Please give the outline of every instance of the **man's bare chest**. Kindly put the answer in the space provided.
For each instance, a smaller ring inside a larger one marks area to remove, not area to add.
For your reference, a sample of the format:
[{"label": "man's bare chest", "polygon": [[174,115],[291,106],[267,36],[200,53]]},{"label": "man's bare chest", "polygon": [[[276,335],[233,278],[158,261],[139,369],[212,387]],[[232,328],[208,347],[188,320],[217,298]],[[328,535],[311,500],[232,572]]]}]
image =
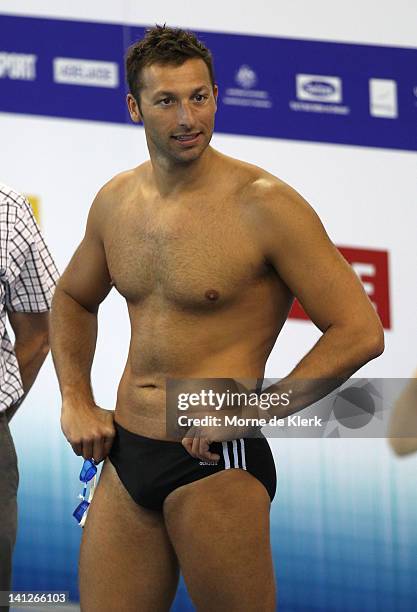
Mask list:
[{"label": "man's bare chest", "polygon": [[191,308],[219,306],[235,299],[266,273],[266,266],[255,237],[246,221],[236,212],[220,215],[218,211],[210,207],[206,209],[177,211],[161,214],[121,214],[113,219],[105,240],[105,248],[109,270],[116,288],[129,302],[139,302],[154,294],[183,308]]}]

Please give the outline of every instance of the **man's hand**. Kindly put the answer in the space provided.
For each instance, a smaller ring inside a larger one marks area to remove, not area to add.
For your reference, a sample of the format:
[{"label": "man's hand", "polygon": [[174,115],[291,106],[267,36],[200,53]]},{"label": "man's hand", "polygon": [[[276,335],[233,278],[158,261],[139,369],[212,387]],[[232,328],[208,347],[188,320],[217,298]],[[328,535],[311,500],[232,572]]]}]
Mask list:
[{"label": "man's hand", "polygon": [[[259,431],[259,427],[254,424],[250,425],[252,419],[255,421],[259,418],[257,410],[252,407],[246,407],[238,416],[236,412],[224,411],[219,411],[215,415],[211,414],[221,421],[221,424],[210,426],[201,426],[193,425],[187,432],[181,443],[191,456],[206,461],[219,461],[220,457],[217,453],[212,453],[209,449],[211,442],[220,442],[243,438],[256,436]],[[244,420],[245,425],[225,425],[225,416],[226,412],[230,417],[234,414]],[[201,418],[201,413],[198,417]]]},{"label": "man's hand", "polygon": [[219,432],[217,427],[201,427],[193,426],[188,431],[186,435],[182,440],[182,444],[187,451],[192,457],[203,460],[219,462],[220,456],[219,454],[210,452],[209,446],[213,441],[222,441],[227,439],[231,439],[230,437],[219,440]]},{"label": "man's hand", "polygon": [[71,445],[76,455],[82,455],[84,459],[93,458],[96,463],[100,462],[109,454],[115,434],[114,421],[114,412],[103,409],[95,405],[88,406],[84,405],[70,406],[64,402],[62,411],[61,422],[61,428],[66,438]]}]

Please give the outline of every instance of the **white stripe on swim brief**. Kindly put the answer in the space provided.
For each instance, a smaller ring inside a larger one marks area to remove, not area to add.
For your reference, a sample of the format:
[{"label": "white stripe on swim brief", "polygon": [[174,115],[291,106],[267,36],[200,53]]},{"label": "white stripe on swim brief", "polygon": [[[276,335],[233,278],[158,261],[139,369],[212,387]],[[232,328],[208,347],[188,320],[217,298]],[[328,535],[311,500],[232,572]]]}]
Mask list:
[{"label": "white stripe on swim brief", "polygon": [[240,439],[241,450],[242,464],[243,469],[245,470],[247,469],[246,465],[245,448],[245,443],[244,439]]},{"label": "white stripe on swim brief", "polygon": [[[237,440],[232,440],[233,450],[233,458],[234,468],[240,468],[247,470],[246,462],[245,447],[245,439],[239,439],[240,443],[241,457],[241,461],[242,465],[239,465],[239,460],[238,451]],[[225,465],[225,469],[231,469],[231,463],[229,451],[228,444],[227,442],[222,442],[222,448],[224,461]]]},{"label": "white stripe on swim brief", "polygon": [[225,465],[225,469],[230,469],[230,462],[228,454],[228,447],[227,442],[222,442],[222,444],[223,456]]},{"label": "white stripe on swim brief", "polygon": [[240,467],[239,464],[238,454],[237,449],[237,441],[235,440],[232,441],[233,449],[233,453],[234,467],[236,468]]}]

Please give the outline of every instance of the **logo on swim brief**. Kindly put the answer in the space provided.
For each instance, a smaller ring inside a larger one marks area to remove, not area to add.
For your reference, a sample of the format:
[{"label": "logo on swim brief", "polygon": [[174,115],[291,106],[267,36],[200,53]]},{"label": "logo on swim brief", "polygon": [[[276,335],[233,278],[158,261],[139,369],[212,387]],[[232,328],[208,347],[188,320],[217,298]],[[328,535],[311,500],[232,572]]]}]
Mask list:
[{"label": "logo on swim brief", "polygon": [[201,465],[216,466],[217,464],[217,462],[213,461],[201,461],[200,460],[199,465]]},{"label": "logo on swim brief", "polygon": [[346,115],[350,113],[350,108],[343,105],[342,80],[340,77],[334,76],[307,74],[298,73],[295,78],[296,92],[296,100],[290,100],[289,105],[291,110],[299,111],[338,114],[342,115]]},{"label": "logo on swim brief", "polygon": [[261,89],[254,89],[258,82],[258,76],[255,70],[249,65],[243,64],[235,71],[234,78],[235,85],[231,87],[226,88],[225,93],[222,99],[223,104],[230,106],[251,107],[268,109],[273,106],[269,92]]}]

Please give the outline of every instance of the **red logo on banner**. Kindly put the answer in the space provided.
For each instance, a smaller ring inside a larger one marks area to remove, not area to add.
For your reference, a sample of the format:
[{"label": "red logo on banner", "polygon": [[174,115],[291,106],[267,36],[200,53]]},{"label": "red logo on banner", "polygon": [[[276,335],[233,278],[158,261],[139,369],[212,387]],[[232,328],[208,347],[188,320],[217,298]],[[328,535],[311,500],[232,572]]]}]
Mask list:
[{"label": "red logo on banner", "polygon": [[[359,277],[363,284],[366,292],[374,305],[383,325],[385,329],[391,329],[389,291],[388,272],[388,255],[387,251],[383,251],[345,247],[337,247],[344,257],[351,265]],[[293,319],[309,319],[297,300],[295,300],[290,312],[289,317]]]}]

